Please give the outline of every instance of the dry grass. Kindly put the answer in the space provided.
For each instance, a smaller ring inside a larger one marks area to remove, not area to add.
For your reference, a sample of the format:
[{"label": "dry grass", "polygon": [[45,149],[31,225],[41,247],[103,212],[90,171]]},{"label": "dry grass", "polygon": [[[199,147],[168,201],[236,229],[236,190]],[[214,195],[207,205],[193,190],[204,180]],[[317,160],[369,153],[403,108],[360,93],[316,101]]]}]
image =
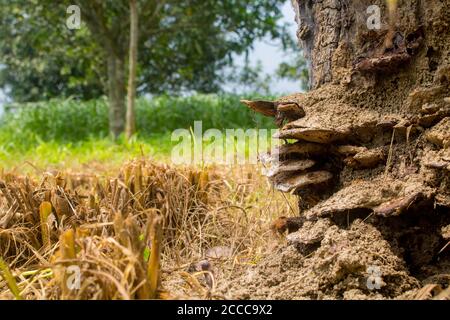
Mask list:
[{"label": "dry grass", "polygon": [[[137,160],[123,166],[118,173],[101,176],[68,172],[46,173],[36,178],[25,177],[12,173],[3,173],[0,177],[0,256],[5,262],[0,272],[0,299],[11,299],[19,297],[26,299],[117,299],[182,298],[221,298],[215,294],[215,286],[229,280],[240,265],[253,264],[266,252],[273,237],[269,230],[270,221],[281,215],[288,216],[296,215],[295,199],[274,192],[254,166],[196,168],[174,167]],[[81,280],[79,289],[71,289],[73,267],[80,269]],[[215,259],[204,260],[212,251],[216,252]]]}]

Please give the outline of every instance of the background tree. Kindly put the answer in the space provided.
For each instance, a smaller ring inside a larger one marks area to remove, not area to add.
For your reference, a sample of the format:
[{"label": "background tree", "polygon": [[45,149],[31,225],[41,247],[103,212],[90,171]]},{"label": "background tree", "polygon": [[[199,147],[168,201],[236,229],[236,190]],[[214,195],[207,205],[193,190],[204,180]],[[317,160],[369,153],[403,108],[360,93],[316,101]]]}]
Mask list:
[{"label": "background tree", "polygon": [[[69,30],[65,25],[67,7],[62,7],[57,10],[48,10],[42,1],[32,0],[28,1],[6,0],[0,0],[0,87],[7,89],[9,97],[17,102],[44,100],[54,97],[64,97],[73,96],[87,100],[98,97],[104,93],[104,66],[99,47],[90,40],[89,31],[86,27],[76,31]],[[50,25],[47,21],[58,21],[58,26]]]},{"label": "background tree", "polygon": [[[268,96],[273,93],[271,86],[274,80],[270,74],[264,73],[263,66],[261,60],[257,61],[255,65],[251,65],[247,58],[242,66],[236,66],[230,69],[227,74],[228,82],[238,88],[231,88],[237,93],[251,93]],[[239,91],[235,90],[238,89]]]},{"label": "background tree", "polygon": [[[3,13],[0,18],[0,62],[4,67],[0,73],[0,87],[8,87],[12,98],[17,101],[30,101],[57,96],[73,95],[85,99],[107,93],[110,107],[110,131],[115,137],[124,131],[125,125],[126,68],[128,55],[130,16],[128,0],[94,0],[60,1],[57,5],[51,0],[0,0]],[[274,38],[286,37],[285,27],[277,23],[281,17],[280,7],[285,0],[250,1],[246,0],[231,1],[195,0],[179,1],[175,0],[153,1],[138,0],[137,4],[140,22],[138,44],[140,61],[137,66],[139,77],[136,84],[138,93],[154,93],[191,91],[216,92],[224,81],[220,74],[224,68],[232,64],[234,55],[242,53],[249,49],[255,40],[267,36]],[[79,30],[69,30],[65,27],[66,9],[71,4],[80,5],[83,27]]]},{"label": "background tree", "polygon": [[300,88],[305,91],[309,89],[308,81],[309,81],[308,65],[306,60],[301,52],[299,53],[297,47],[294,52],[297,51],[297,54],[293,54],[293,56],[290,60],[281,62],[278,67],[276,74],[279,79],[284,79],[296,81],[299,81]]},{"label": "background tree", "polygon": [[127,107],[126,124],[126,135],[129,139],[135,132],[135,107],[136,85],[136,77],[138,42],[138,25],[139,23],[137,3],[136,0],[129,0],[130,8],[130,34],[129,57],[129,66],[128,89]]}]

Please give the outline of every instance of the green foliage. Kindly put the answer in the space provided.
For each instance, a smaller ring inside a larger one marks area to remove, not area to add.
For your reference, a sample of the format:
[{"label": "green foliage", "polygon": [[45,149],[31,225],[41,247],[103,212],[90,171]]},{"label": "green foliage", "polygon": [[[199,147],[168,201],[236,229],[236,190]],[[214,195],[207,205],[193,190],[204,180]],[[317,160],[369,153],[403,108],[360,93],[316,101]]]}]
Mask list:
[{"label": "green foliage", "polygon": [[[132,139],[130,142],[123,139],[113,142],[110,138],[99,138],[93,137],[89,140],[67,143],[52,141],[41,141],[33,145],[33,147],[27,148],[18,141],[15,141],[14,148],[8,148],[0,144],[0,170],[19,167],[21,172],[34,172],[36,168],[43,169],[55,166],[61,169],[66,168],[82,166],[87,164],[94,170],[102,170],[108,167],[120,166],[126,161],[138,158],[143,154],[147,157],[151,157],[160,160],[165,160],[170,153],[173,145],[170,138],[170,134],[157,135],[144,139]],[[0,131],[0,139],[3,140],[8,136],[3,132]],[[92,164],[98,164],[99,166],[93,168]]]},{"label": "green foliage", "polygon": [[[54,6],[51,11],[41,1],[35,0],[24,1],[18,0],[0,0],[2,11],[0,18],[0,87],[7,89],[10,97],[17,101],[29,101],[44,100],[53,97],[64,97],[73,96],[85,99],[91,99],[102,94],[103,90],[101,79],[104,67],[101,61],[99,48],[89,39],[88,30],[84,29],[74,32],[65,27],[65,11],[63,7]],[[56,21],[59,26],[51,25],[47,21]]]},{"label": "green foliage", "polygon": [[[166,96],[156,97],[150,100],[142,98],[137,101],[138,134],[128,141],[123,137],[113,142],[108,135],[107,103],[105,99],[82,102],[74,100],[53,100],[49,102],[10,105],[6,114],[0,121],[0,170],[21,166],[19,171],[33,173],[36,168],[41,169],[51,167],[75,167],[88,165],[96,170],[101,170],[120,165],[125,161],[137,158],[143,155],[165,162],[178,141],[171,141],[171,132],[176,129],[193,127],[195,121],[203,121],[203,131],[212,128],[224,129],[243,128],[274,128],[273,119],[256,115],[238,102],[241,97],[233,95],[196,95],[183,98],[179,97],[173,98]],[[250,95],[243,98],[257,98]],[[263,97],[263,99],[272,99],[275,97]]]},{"label": "green foliage", "polygon": [[284,61],[280,63],[276,72],[278,78],[290,80],[299,81],[301,85],[301,89],[306,91],[309,87],[309,76],[307,62],[303,55],[299,50],[297,44],[293,42],[289,42],[286,52],[289,56],[294,57],[289,61]]},{"label": "green foliage", "polygon": [[12,148],[22,146],[27,149],[37,144],[42,141],[49,141],[74,142],[88,139],[95,136],[100,138],[108,136],[108,112],[106,104],[103,98],[102,100],[94,100],[87,102],[81,102],[74,100],[53,100],[48,102],[36,103],[31,103],[23,105],[8,106],[6,110],[9,110],[1,121],[1,126],[0,145]]},{"label": "green foliage", "polygon": [[239,85],[239,90],[242,92],[254,92],[261,93],[268,96],[271,91],[271,87],[270,85],[273,80],[271,76],[264,73],[263,67],[261,61],[258,61],[254,67],[250,65],[249,61],[245,61],[244,66],[240,68],[234,67],[231,71],[228,77],[230,83],[234,83]]},{"label": "green foliage", "polygon": [[[164,96],[150,100],[140,99],[137,105],[137,125],[139,134],[143,136],[148,136],[153,133],[170,132],[178,128],[189,128],[194,125],[194,121],[202,121],[204,130],[212,128],[222,129],[233,128],[246,128],[273,127],[273,120],[258,115],[246,108],[239,102],[242,97],[237,95],[212,95],[195,95],[187,97],[172,97]],[[246,98],[250,99],[254,96],[250,95]],[[266,97],[272,99],[275,97]]]},{"label": "green foliage", "polygon": [[[12,105],[7,108],[7,113],[0,123],[0,147],[4,152],[14,150],[29,150],[45,142],[68,143],[75,144],[80,142],[108,138],[108,111],[106,99],[93,100],[85,102],[69,99],[67,100],[54,100],[47,102]],[[176,97],[162,96],[149,99],[143,98],[137,99],[136,110],[138,137],[142,139],[149,139],[169,133],[176,129],[193,127],[195,121],[203,121],[203,131],[212,128],[222,129],[233,128],[273,128],[273,120],[255,114],[240,104],[239,100],[243,98],[236,95],[195,95],[187,97]],[[251,95],[245,98],[252,99]],[[270,100],[274,97],[266,97]]]},{"label": "green foliage", "polygon": [[[125,61],[128,46],[129,10],[127,0],[80,0],[68,1],[38,0],[0,0],[2,11],[0,18],[0,62],[3,66],[0,72],[0,87],[7,88],[14,101],[36,101],[56,97],[74,96],[83,100],[90,99],[108,93],[104,90],[107,79],[105,60],[107,56],[114,55]],[[255,40],[268,36],[273,39],[281,39],[284,44],[289,42],[285,26],[278,23],[281,16],[280,7],[286,0],[184,0],[146,1],[140,0],[139,4],[140,28],[138,89],[140,93],[157,93],[188,91],[216,92],[223,83],[222,70],[232,64],[234,55],[244,52],[250,48]],[[74,3],[81,7],[82,29],[69,31],[65,25],[67,17],[66,8]]]},{"label": "green foliage", "polygon": [[308,70],[306,65],[306,61],[300,54],[289,62],[282,62],[279,66],[277,70],[277,76],[282,79],[294,80],[295,81],[300,81],[301,89],[307,90],[309,85],[308,83],[309,75]]}]

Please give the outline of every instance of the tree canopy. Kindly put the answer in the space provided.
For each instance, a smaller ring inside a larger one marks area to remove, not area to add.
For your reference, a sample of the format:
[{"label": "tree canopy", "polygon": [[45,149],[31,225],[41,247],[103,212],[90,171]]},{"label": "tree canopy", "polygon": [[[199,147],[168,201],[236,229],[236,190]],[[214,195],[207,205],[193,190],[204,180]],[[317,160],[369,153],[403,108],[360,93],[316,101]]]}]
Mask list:
[{"label": "tree canopy", "polygon": [[[128,0],[79,0],[54,2],[50,0],[0,0],[2,11],[0,18],[0,87],[7,87],[11,98],[17,101],[33,101],[55,97],[73,96],[85,99],[93,98],[108,92],[108,73],[107,58],[112,55],[119,57],[126,65],[129,40],[129,11]],[[280,9],[285,0],[184,0],[139,0],[139,54],[137,88],[139,93],[154,93],[188,91],[210,92],[217,91],[225,79],[220,72],[233,63],[233,56],[244,52],[250,48],[255,40],[267,36],[289,43],[288,34],[278,20],[282,17]],[[71,30],[66,27],[67,9],[73,3],[81,8],[81,29]]]}]

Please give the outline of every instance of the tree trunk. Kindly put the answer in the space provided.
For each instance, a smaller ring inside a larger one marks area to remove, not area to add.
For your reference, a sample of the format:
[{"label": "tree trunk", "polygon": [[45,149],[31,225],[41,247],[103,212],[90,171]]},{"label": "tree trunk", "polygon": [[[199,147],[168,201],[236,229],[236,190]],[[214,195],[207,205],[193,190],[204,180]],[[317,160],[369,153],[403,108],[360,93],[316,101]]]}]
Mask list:
[{"label": "tree trunk", "polygon": [[126,112],[125,101],[125,96],[126,92],[125,87],[125,67],[124,58],[116,57],[113,53],[107,56],[108,80],[108,89],[109,111],[109,119],[110,133],[115,140],[120,134],[124,132],[125,126],[125,116]]},{"label": "tree trunk", "polygon": [[138,44],[138,16],[136,0],[130,0],[130,34],[129,57],[129,67],[128,90],[127,104],[126,125],[126,135],[129,139],[135,132],[135,107],[136,85],[136,72],[137,66]]},{"label": "tree trunk", "polygon": [[[409,1],[391,0],[342,0],[306,1],[292,0],[297,16],[299,42],[311,64],[311,88],[315,89],[327,83],[348,83],[352,80],[349,76],[364,72],[366,76],[377,74],[377,85],[391,81],[394,77],[384,75],[399,71],[399,77],[409,76],[408,88],[429,82],[435,74],[436,67],[448,64],[449,35],[448,28],[448,1],[433,1],[413,0]],[[372,12],[370,8],[375,5],[380,8],[381,28],[369,28]],[[368,58],[382,58],[370,68]],[[403,57],[399,56],[406,51]]]},{"label": "tree trunk", "polygon": [[[289,179],[292,188],[315,194],[311,205],[307,200],[304,207],[310,207],[352,183],[364,171],[373,180],[390,178],[399,180],[402,175],[413,177],[406,171],[411,170],[416,174],[414,181],[420,181],[426,189],[432,182],[428,180],[429,163],[425,161],[423,152],[430,153],[437,147],[443,149],[434,155],[433,162],[443,161],[449,151],[447,147],[450,141],[449,109],[450,83],[450,1],[392,0],[338,0],[308,1],[292,0],[297,14],[298,38],[310,63],[311,91],[306,94],[289,97],[289,102],[295,102],[302,111],[297,119],[290,119],[280,132],[280,138],[319,143],[337,148],[332,165],[329,161],[314,168],[323,172],[314,176],[320,185],[325,180],[330,180],[327,192],[315,190],[310,182],[306,188],[295,188],[299,180],[285,177],[281,179],[281,185]],[[432,192],[437,192],[438,204],[450,206],[450,194],[441,186]],[[379,174],[374,173],[384,165],[385,169]],[[404,180],[404,188],[412,183]],[[416,147],[412,148],[410,143],[415,143]]]},{"label": "tree trunk", "polygon": [[[450,236],[450,0],[433,1],[415,0],[402,1],[386,0],[292,0],[298,25],[298,39],[310,64],[310,91],[281,98],[272,104],[265,102],[246,102],[253,110],[275,117],[280,129],[278,138],[296,142],[283,145],[273,155],[269,178],[280,191],[296,193],[299,197],[300,218],[282,218],[273,225],[279,231],[299,229],[289,242],[304,254],[320,260],[314,253],[320,246],[327,226],[331,223],[335,229],[326,231],[347,234],[347,230],[365,229],[380,235],[376,250],[388,243],[383,260],[403,258],[402,265],[407,268],[403,276],[395,272],[390,274],[388,266],[363,249],[371,243],[362,243],[363,233],[348,239],[342,247],[357,248],[354,267],[367,270],[374,265],[381,266],[389,279],[380,293],[382,297],[391,298],[399,296],[409,289],[417,289],[418,280],[436,276],[436,269],[448,274],[448,252],[442,251]],[[320,284],[325,288],[339,288],[335,296],[341,296],[348,286],[341,280],[355,278],[354,284],[358,283],[358,272],[342,270],[342,275],[330,284]],[[337,257],[330,257],[329,261],[340,261],[351,270],[354,264],[337,249],[333,249]],[[360,281],[357,289],[367,293],[366,282]],[[376,25],[378,10],[381,15],[379,29]]]}]

